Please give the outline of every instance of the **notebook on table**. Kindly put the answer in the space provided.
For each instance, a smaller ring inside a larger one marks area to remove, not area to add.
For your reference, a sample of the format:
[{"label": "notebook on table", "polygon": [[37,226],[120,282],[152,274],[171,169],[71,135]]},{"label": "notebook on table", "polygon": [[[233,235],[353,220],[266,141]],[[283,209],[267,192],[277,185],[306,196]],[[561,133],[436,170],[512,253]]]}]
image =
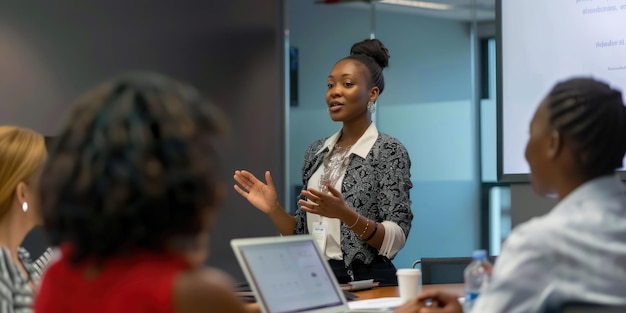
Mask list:
[{"label": "notebook on table", "polygon": [[293,235],[289,236],[262,237],[235,239],[231,240],[231,245],[241,268],[263,313],[279,313],[298,312],[321,313],[364,312],[391,312],[392,308],[350,310],[341,288],[328,264],[323,257],[313,237],[309,235]]}]

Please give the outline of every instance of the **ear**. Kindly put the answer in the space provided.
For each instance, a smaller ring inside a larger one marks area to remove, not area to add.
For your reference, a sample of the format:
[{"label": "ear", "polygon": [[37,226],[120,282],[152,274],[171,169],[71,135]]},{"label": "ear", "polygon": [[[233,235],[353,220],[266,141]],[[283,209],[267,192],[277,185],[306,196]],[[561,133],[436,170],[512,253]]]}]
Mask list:
[{"label": "ear", "polygon": [[369,100],[369,101],[374,102],[376,102],[379,95],[380,91],[379,87],[375,86],[370,89]]},{"label": "ear", "polygon": [[21,206],[22,203],[27,202],[27,200],[28,186],[23,182],[19,182],[15,190],[15,198]]},{"label": "ear", "polygon": [[548,158],[553,160],[558,157],[561,151],[563,146],[562,139],[559,132],[555,130],[553,130],[550,135],[550,139],[548,145],[547,154]]}]

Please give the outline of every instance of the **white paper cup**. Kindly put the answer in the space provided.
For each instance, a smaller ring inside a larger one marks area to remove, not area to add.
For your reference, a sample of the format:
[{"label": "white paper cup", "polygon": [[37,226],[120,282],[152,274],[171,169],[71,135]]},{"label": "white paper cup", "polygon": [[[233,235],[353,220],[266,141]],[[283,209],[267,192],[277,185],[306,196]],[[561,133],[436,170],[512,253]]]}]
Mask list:
[{"label": "white paper cup", "polygon": [[420,281],[421,275],[421,269],[406,268],[397,270],[397,275],[399,290],[399,295],[402,301],[405,302],[416,297],[421,291],[421,285]]}]

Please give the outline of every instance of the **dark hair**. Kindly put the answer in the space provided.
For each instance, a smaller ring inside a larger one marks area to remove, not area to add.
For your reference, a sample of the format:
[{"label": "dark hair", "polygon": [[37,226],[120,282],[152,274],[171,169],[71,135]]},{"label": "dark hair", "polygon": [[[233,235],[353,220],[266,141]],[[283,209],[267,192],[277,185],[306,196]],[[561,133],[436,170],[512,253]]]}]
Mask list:
[{"label": "dark hair", "polygon": [[149,73],[128,73],[99,86],[79,98],[60,133],[50,146],[49,159],[42,176],[42,201],[46,228],[53,245],[69,243],[72,251],[71,260],[77,262],[89,258],[103,260],[115,255],[140,249],[163,251],[170,242],[189,244],[188,238],[192,238],[202,230],[201,215],[216,206],[215,194],[218,181],[218,163],[217,140],[227,129],[221,111],[206,101],[191,87],[161,75]]},{"label": "dark hair", "polygon": [[551,125],[567,140],[571,142],[572,148],[577,161],[587,178],[592,178],[602,175],[609,174],[621,167],[626,149],[626,141],[624,137],[626,133],[626,108],[623,103],[621,91],[613,90],[608,84],[589,78],[573,78],[554,85],[547,98]]},{"label": "dark hair", "polygon": [[356,43],[351,48],[350,55],[344,58],[357,61],[366,66],[370,72],[372,85],[379,88],[379,94],[382,94],[385,85],[383,73],[383,68],[387,67],[390,56],[388,50],[379,39],[367,39]]}]

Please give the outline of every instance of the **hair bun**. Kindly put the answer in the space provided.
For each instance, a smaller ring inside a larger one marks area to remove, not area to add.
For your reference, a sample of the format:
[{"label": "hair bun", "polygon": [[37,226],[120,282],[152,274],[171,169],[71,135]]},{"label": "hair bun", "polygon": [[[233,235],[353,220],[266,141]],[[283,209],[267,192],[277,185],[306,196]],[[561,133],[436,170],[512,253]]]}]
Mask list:
[{"label": "hair bun", "polygon": [[384,46],[380,40],[376,39],[367,39],[360,42],[355,43],[350,50],[350,55],[357,55],[355,54],[365,55],[371,57],[382,69],[388,66],[390,57],[388,49]]}]

